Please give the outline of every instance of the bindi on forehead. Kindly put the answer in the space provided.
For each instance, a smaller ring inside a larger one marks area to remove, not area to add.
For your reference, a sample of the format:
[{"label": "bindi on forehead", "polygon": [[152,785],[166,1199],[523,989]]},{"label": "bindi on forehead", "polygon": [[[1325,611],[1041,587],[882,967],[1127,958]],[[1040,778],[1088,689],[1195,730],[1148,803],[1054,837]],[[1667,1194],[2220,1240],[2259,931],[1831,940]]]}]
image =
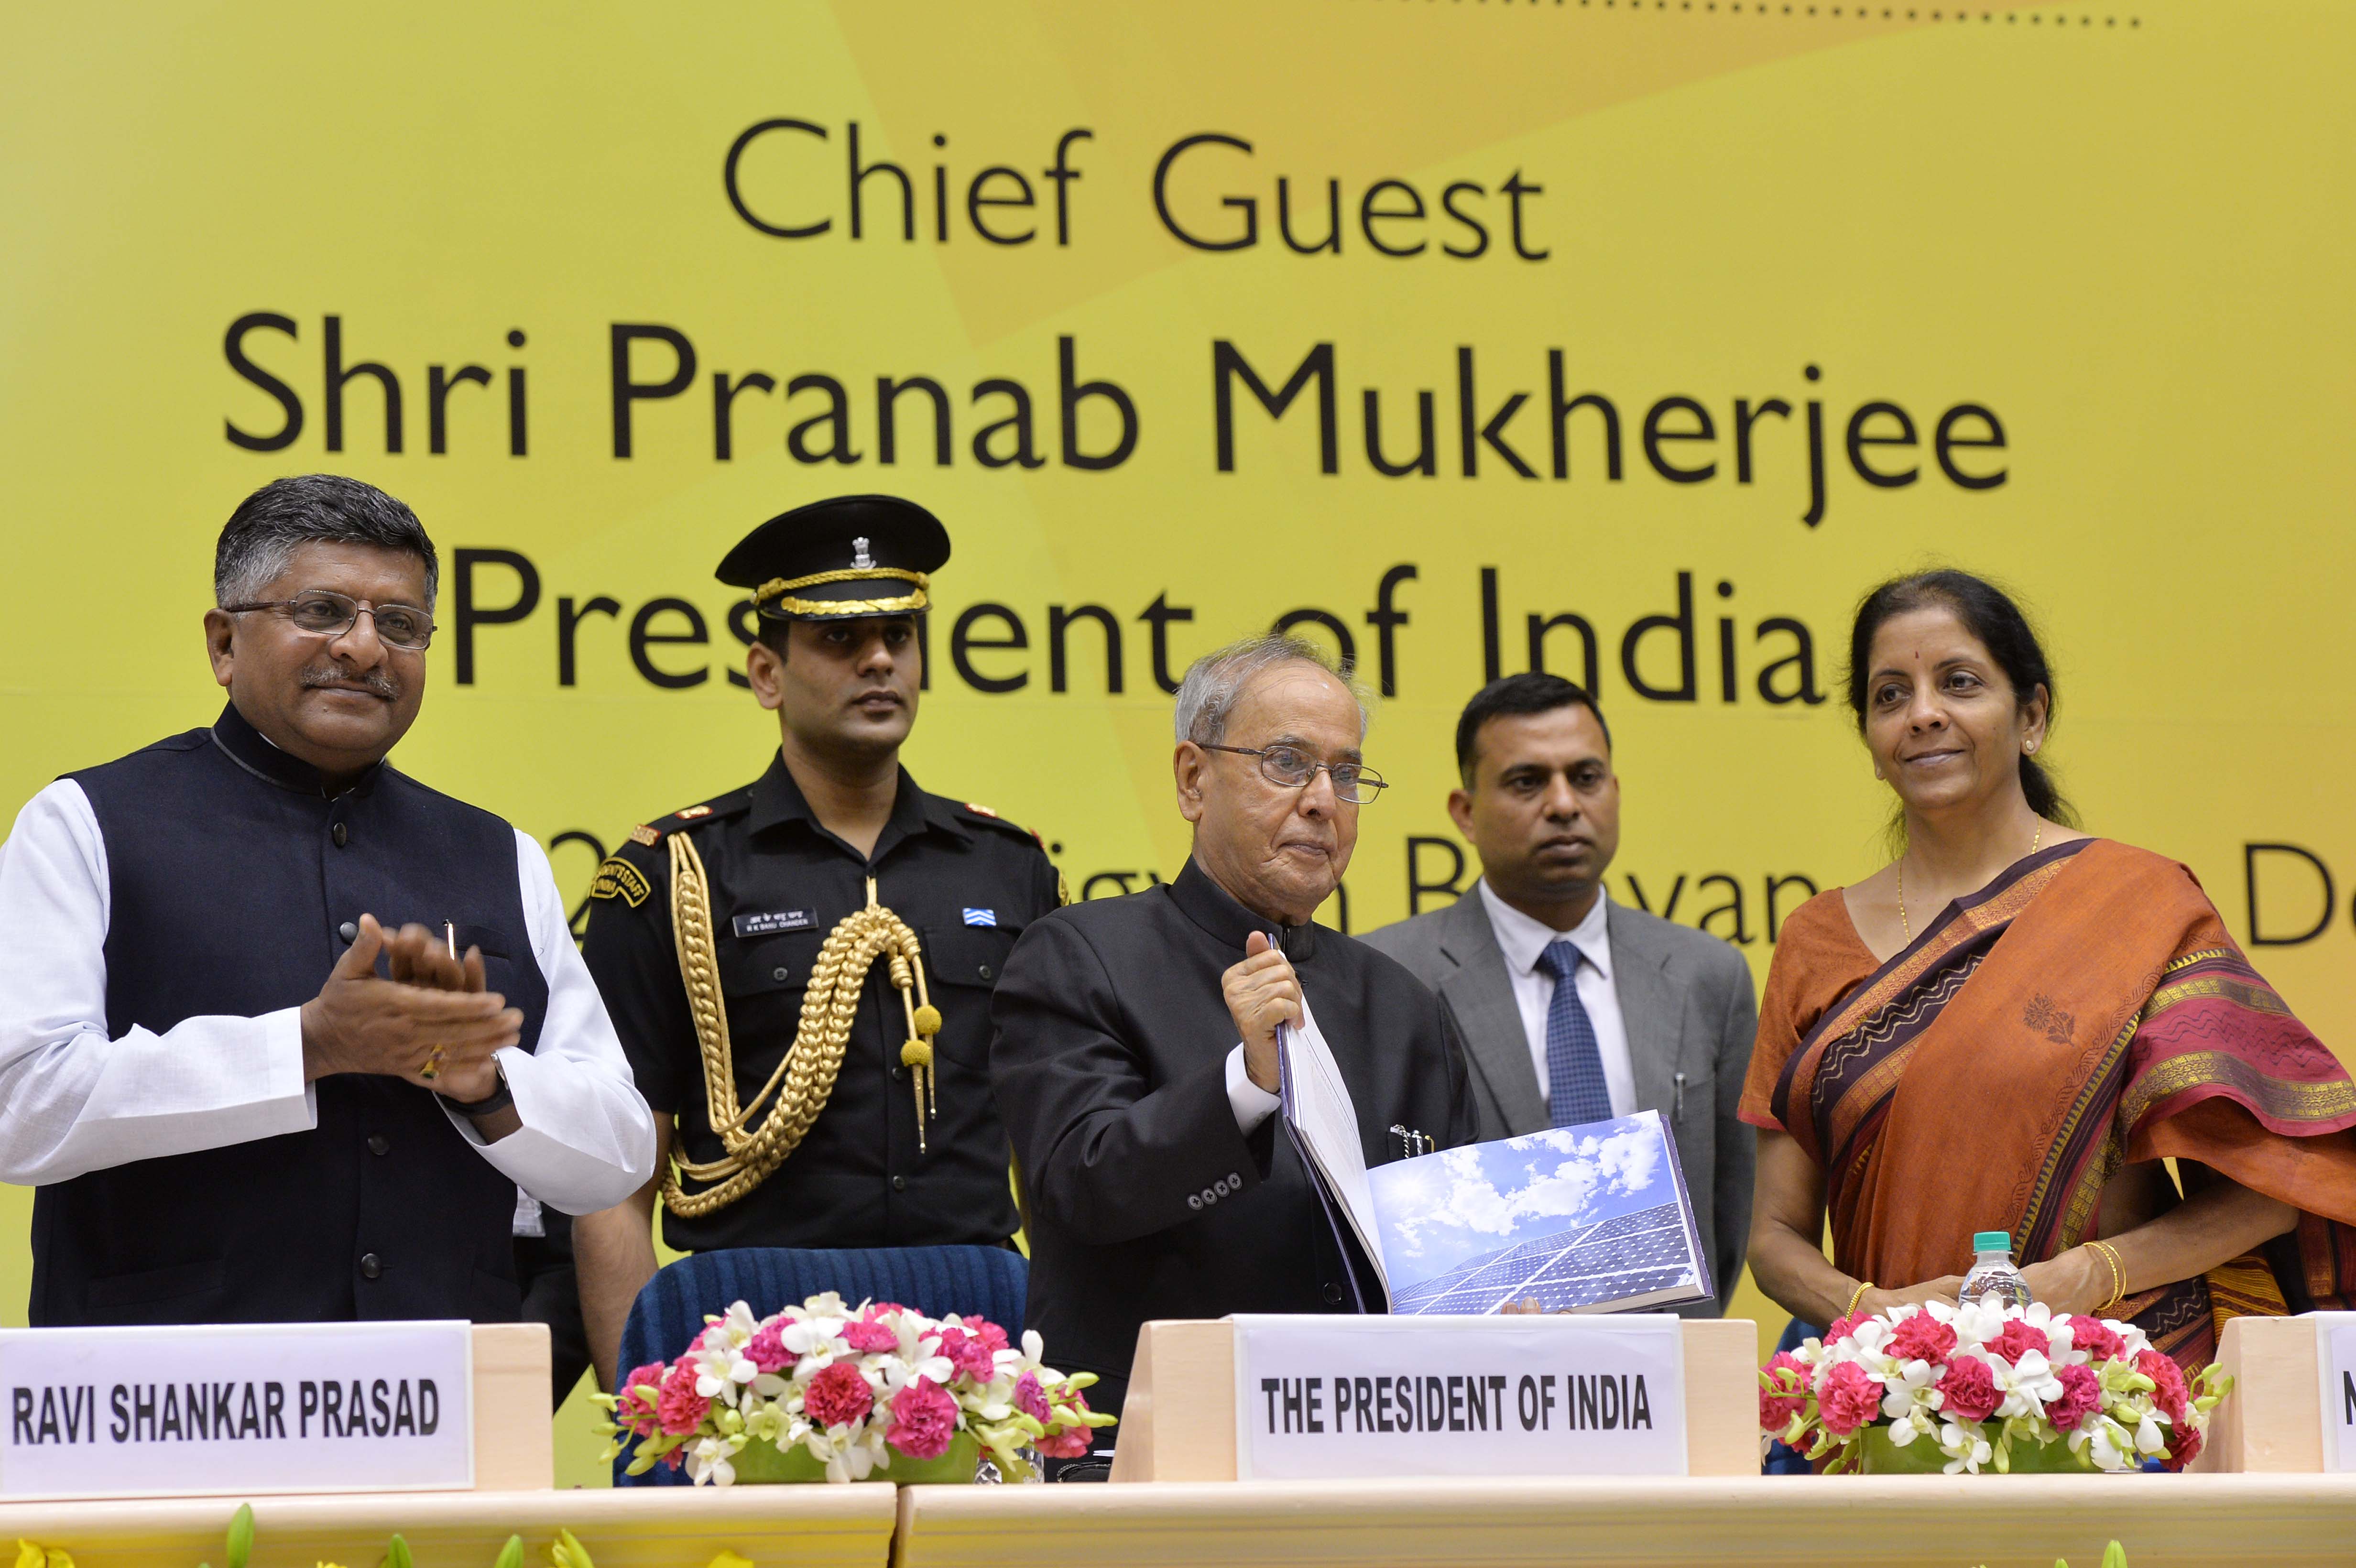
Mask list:
[{"label": "bindi on forehead", "polygon": [[1962,663],[1987,667],[1994,663],[1988,650],[1951,611],[1926,609],[1890,618],[1874,634],[1875,667],[1885,672],[1898,672],[1909,667],[1933,667]]}]

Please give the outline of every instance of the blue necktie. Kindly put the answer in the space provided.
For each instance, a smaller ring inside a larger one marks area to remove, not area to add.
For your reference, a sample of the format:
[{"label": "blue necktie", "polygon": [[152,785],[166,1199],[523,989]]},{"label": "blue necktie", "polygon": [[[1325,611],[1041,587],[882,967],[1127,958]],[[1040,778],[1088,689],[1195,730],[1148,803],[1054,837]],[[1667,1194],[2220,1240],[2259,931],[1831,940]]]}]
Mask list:
[{"label": "blue necktie", "polygon": [[1555,985],[1547,1019],[1547,1052],[1550,1125],[1562,1127],[1611,1120],[1613,1115],[1594,1029],[1577,992],[1576,974],[1583,955],[1568,940],[1557,940],[1543,948],[1537,963],[1554,977]]}]

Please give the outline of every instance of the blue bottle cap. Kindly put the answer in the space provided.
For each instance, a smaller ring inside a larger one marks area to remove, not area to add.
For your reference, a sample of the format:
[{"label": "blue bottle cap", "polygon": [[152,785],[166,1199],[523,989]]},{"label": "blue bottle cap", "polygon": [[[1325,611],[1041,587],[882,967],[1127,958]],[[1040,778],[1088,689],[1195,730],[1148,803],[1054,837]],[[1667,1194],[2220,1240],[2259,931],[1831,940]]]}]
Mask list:
[{"label": "blue bottle cap", "polygon": [[2008,1232],[1981,1232],[1974,1233],[1973,1247],[1975,1253],[1995,1252],[2010,1253],[2010,1237]]}]

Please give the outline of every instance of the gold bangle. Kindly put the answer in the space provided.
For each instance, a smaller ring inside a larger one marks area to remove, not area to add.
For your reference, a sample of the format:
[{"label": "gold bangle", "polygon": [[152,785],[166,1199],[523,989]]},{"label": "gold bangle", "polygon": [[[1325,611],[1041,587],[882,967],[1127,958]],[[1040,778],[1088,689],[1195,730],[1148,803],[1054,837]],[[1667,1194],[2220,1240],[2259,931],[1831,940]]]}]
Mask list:
[{"label": "gold bangle", "polygon": [[2102,1258],[2112,1274],[2115,1288],[2108,1300],[2096,1309],[2098,1314],[2106,1313],[2116,1307],[2126,1296],[2123,1264],[2114,1247],[2102,1241],[2090,1239],[2085,1245]]},{"label": "gold bangle", "polygon": [[1874,1288],[1870,1281],[1860,1281],[1853,1293],[1842,1316],[1846,1317],[1854,1315],[1864,1294],[1869,1290]]}]

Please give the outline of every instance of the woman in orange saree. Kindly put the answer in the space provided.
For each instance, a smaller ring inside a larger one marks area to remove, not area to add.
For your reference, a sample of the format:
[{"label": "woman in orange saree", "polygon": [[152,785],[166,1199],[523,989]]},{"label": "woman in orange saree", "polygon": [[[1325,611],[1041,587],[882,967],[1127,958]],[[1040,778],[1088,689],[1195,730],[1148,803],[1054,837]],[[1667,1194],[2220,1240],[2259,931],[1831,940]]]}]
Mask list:
[{"label": "woman in orange saree", "polygon": [[[1866,600],[1852,645],[1851,696],[1869,748],[1905,810],[1908,852],[1874,880],[1811,900],[1783,928],[1740,1115],[1762,1130],[1751,1259],[1762,1289],[1806,1322],[1955,1294],[1976,1230],[2006,1230],[2033,1292],[2057,1310],[2129,1317],[2188,1367],[2209,1360],[2226,1317],[2356,1305],[2356,1083],[2254,970],[2187,869],[2148,851],[2074,833],[2033,758],[2051,712],[2051,677],[2025,621],[2003,594],[1966,574],[1941,571],[1887,584]],[[1827,1263],[1816,1241],[1828,1217],[1834,1254]]]}]

